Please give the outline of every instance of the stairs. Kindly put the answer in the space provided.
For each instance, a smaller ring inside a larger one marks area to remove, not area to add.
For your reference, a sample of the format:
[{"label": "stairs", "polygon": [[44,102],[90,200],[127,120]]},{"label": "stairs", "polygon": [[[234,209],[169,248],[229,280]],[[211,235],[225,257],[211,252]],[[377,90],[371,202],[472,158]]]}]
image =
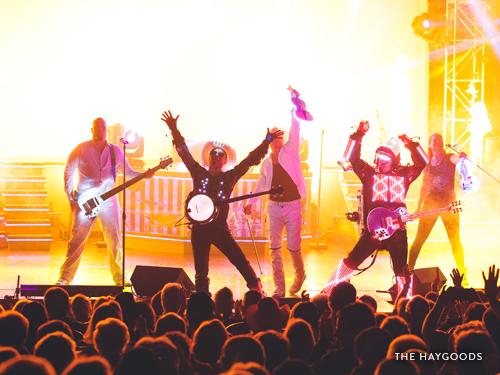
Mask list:
[{"label": "stairs", "polygon": [[[46,188],[46,179],[44,175],[44,165],[40,163],[5,163],[0,165],[0,179],[1,185],[0,189],[3,207],[4,231],[9,250],[50,250],[52,239],[50,217],[50,210],[48,204],[48,194]],[[1,242],[2,226],[0,221],[0,248]]]}]

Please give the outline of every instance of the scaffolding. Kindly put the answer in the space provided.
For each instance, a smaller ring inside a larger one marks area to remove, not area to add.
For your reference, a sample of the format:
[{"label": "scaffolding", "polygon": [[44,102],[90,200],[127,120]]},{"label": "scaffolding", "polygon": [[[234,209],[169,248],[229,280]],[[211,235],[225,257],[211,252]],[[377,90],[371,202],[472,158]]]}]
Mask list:
[{"label": "scaffolding", "polygon": [[472,133],[477,130],[471,128],[475,105],[479,103],[484,104],[485,60],[486,34],[486,13],[487,5],[485,0],[446,0],[446,6],[444,40],[444,76],[443,135],[445,143],[453,144],[460,149],[467,150],[469,145]]}]

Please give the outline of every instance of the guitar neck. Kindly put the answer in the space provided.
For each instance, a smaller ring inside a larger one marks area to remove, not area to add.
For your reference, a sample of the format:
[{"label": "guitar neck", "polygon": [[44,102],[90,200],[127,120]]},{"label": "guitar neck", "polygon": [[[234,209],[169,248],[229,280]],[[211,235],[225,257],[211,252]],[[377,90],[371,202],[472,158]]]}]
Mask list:
[{"label": "guitar neck", "polygon": [[411,214],[404,217],[403,220],[404,222],[422,218],[428,216],[434,215],[449,211],[449,207],[443,207],[437,209],[420,212]]},{"label": "guitar neck", "polygon": [[257,193],[252,193],[236,197],[231,198],[223,201],[223,203],[230,203],[255,197],[272,193],[274,189],[270,189],[272,190],[269,190]]},{"label": "guitar neck", "polygon": [[146,173],[147,173],[151,170],[155,172],[162,167],[158,165],[137,176],[129,180],[122,184],[117,186],[110,190],[104,193],[100,196],[103,201],[106,200],[122,191],[132,185],[145,178]]}]

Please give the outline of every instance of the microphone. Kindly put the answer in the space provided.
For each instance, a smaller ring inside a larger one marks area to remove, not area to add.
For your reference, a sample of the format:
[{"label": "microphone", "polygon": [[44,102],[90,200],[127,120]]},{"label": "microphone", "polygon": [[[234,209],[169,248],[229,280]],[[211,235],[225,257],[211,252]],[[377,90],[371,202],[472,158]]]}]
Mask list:
[{"label": "microphone", "polygon": [[364,121],[360,121],[359,126],[358,124],[357,132],[359,132],[363,134],[363,135],[367,133],[370,127],[369,122],[366,120],[362,120]]},{"label": "microphone", "polygon": [[129,142],[126,138],[122,137],[120,137],[119,140],[121,143],[127,145],[125,144],[129,144]]},{"label": "microphone", "polygon": [[416,145],[416,150],[420,156],[423,161],[427,164],[430,162],[430,159],[426,152],[425,152],[420,144],[415,142],[409,137],[405,134],[403,134],[398,136],[398,137],[407,147],[411,145]]},{"label": "microphone", "polygon": [[398,138],[405,144],[409,144],[414,141],[411,140],[413,139],[411,139],[405,134],[401,134],[403,135],[399,135]]}]

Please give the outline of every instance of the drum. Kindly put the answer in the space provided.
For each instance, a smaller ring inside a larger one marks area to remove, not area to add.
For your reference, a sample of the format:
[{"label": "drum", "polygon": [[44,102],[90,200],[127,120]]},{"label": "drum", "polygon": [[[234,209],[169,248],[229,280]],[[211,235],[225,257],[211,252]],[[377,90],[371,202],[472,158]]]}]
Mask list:
[{"label": "drum", "polygon": [[187,198],[185,205],[185,214],[192,224],[207,224],[215,220],[217,216],[219,211],[214,202],[208,195],[204,194],[195,194]]}]

